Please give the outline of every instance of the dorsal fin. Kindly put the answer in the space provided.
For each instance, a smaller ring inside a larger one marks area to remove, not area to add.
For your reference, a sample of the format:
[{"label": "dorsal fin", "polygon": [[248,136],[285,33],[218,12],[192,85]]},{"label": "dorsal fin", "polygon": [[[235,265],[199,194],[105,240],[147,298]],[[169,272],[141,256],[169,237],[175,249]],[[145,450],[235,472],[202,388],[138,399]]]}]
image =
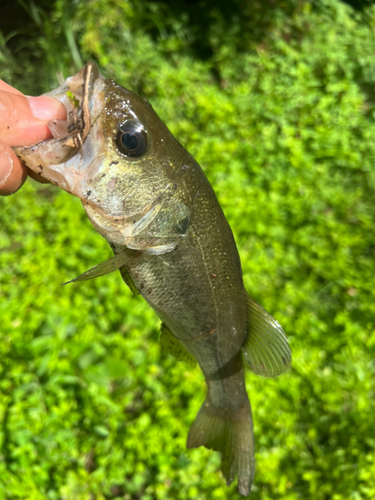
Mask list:
[{"label": "dorsal fin", "polygon": [[246,362],[253,371],[258,374],[267,377],[275,377],[283,373],[290,367],[291,361],[291,352],[288,341],[282,328],[278,322],[262,307],[250,297],[248,299],[248,335],[245,343],[242,348]]},{"label": "dorsal fin", "polygon": [[170,354],[180,361],[183,361],[192,366],[196,365],[196,360],[177,338],[172,334],[166,325],[162,322],[161,327],[160,344],[163,350],[169,354]]}]

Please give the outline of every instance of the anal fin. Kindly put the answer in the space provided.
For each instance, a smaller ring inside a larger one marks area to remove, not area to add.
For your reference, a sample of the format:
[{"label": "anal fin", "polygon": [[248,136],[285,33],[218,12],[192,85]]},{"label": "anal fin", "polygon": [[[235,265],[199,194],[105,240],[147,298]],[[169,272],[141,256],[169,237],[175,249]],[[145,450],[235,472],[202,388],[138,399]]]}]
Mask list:
[{"label": "anal fin", "polygon": [[178,339],[175,337],[173,335],[168,328],[163,322],[161,326],[160,344],[163,350],[169,354],[170,354],[180,361],[183,361],[192,366],[196,365],[196,360],[194,358]]}]

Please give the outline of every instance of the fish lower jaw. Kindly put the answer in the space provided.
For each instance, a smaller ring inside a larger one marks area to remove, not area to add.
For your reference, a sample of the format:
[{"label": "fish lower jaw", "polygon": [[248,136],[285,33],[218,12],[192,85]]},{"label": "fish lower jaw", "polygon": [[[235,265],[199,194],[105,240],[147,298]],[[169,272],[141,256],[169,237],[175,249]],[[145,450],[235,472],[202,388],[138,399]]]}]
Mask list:
[{"label": "fish lower jaw", "polygon": [[91,207],[88,203],[82,202],[91,223],[98,233],[102,235],[111,245],[123,247],[128,247],[132,240],[132,229],[131,224],[122,222],[124,225],[119,226],[122,221],[116,221],[112,218],[106,217],[102,215],[98,215],[93,207]]},{"label": "fish lower jaw", "polygon": [[62,168],[61,171],[57,168],[47,168],[47,173],[45,174],[46,178],[48,174],[48,180],[63,189],[69,193],[79,197],[77,187],[80,183],[83,176],[73,170]]}]

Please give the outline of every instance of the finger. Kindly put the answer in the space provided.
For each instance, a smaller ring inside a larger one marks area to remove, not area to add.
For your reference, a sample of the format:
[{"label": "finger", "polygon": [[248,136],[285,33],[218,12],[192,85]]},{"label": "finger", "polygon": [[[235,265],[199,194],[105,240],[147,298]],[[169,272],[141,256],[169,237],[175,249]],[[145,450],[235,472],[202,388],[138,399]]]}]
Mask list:
[{"label": "finger", "polygon": [[45,96],[27,98],[22,95],[2,91],[0,94],[0,137],[3,143],[13,146],[28,146],[51,137],[50,131],[46,124],[48,120],[55,119],[66,119],[66,109],[61,102],[54,98]]},{"label": "finger", "polygon": [[12,194],[20,188],[27,178],[27,169],[21,162],[9,146],[0,143],[0,195],[5,196]]},{"label": "finger", "polygon": [[20,95],[24,95],[22,93],[8,84],[2,80],[0,78],[0,90],[3,91]]}]

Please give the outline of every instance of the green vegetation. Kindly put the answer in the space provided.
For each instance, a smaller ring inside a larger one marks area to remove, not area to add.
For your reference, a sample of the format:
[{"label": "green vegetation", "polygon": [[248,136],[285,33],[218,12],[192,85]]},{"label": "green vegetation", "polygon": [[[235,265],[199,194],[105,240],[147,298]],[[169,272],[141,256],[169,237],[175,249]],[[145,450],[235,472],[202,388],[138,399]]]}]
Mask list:
[{"label": "green vegetation", "polygon": [[[247,382],[255,423],[257,470],[252,500],[369,500],[375,498],[375,262],[375,90],[375,8],[359,13],[338,0],[233,2],[230,12],[226,2],[148,2],[116,0],[34,2],[22,1],[10,32],[3,21],[12,14],[9,1],[3,13],[0,62],[2,77],[26,93],[46,91],[78,69],[81,62],[93,57],[105,75],[148,98],[178,139],[201,163],[216,192],[234,232],[242,259],[245,284],[250,294],[280,321],[289,337],[293,353],[293,370],[274,381],[248,374]],[[185,450],[187,433],[205,395],[201,372],[162,353],[159,343],[159,319],[140,297],[133,297],[117,273],[90,282],[59,286],[112,254],[107,245],[91,227],[78,200],[52,186],[41,186],[31,181],[15,195],[0,202],[0,498],[41,500],[188,499],[239,499],[235,484],[228,490],[218,470],[219,456],[205,449]]]}]

